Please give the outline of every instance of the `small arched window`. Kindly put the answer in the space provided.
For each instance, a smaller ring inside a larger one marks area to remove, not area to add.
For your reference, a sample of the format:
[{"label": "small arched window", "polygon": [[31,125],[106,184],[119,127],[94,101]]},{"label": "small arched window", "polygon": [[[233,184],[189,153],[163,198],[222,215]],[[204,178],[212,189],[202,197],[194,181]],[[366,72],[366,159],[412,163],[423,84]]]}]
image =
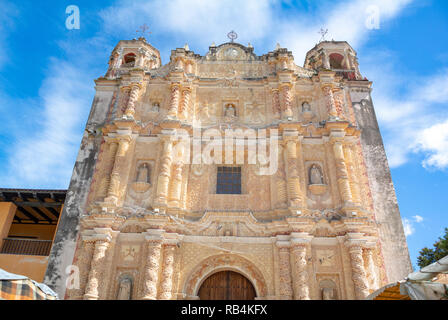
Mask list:
[{"label": "small arched window", "polygon": [[133,53],[129,53],[125,55],[123,59],[123,67],[134,67],[136,59],[136,55]]},{"label": "small arched window", "polygon": [[331,54],[330,55],[330,65],[331,69],[344,69],[343,64],[344,57],[342,55],[335,53]]}]

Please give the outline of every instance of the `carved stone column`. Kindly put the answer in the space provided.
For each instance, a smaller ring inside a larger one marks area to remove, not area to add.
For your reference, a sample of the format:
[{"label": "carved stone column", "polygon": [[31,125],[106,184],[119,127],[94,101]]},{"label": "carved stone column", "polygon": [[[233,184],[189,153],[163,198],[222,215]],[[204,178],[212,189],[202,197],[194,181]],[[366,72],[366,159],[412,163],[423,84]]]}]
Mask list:
[{"label": "carved stone column", "polygon": [[349,250],[352,270],[352,279],[354,284],[355,294],[356,299],[361,300],[365,298],[369,293],[368,288],[368,284],[364,267],[363,256],[362,248],[360,244],[348,242],[346,244]]},{"label": "carved stone column", "polygon": [[285,154],[287,171],[287,178],[288,198],[290,206],[296,208],[301,206],[301,192],[299,175],[297,165],[296,166],[297,158],[297,151],[298,142],[292,139],[287,139],[285,145],[286,143]]},{"label": "carved stone column", "polygon": [[109,247],[111,238],[106,235],[102,235],[95,242],[93,255],[89,274],[85,292],[84,296],[84,300],[97,300],[99,297],[99,293],[100,285],[103,280],[104,276],[104,268],[106,261],[106,257],[107,251]]},{"label": "carved stone column", "polygon": [[171,99],[170,106],[168,112],[168,116],[172,118],[177,118],[179,106],[180,94],[180,85],[175,83],[171,85]]},{"label": "carved stone column", "polygon": [[373,248],[364,248],[364,253],[365,259],[364,259],[368,276],[367,275],[369,285],[370,293],[378,289],[379,289],[378,277],[377,273],[375,269],[375,265],[373,257]]},{"label": "carved stone column", "polygon": [[291,91],[291,84],[282,84],[280,88],[281,92],[283,105],[282,108],[283,114],[283,118],[287,118],[292,117],[293,113],[292,112],[292,99],[293,99]]},{"label": "carved stone column", "polygon": [[292,282],[291,275],[290,249],[290,245],[289,241],[277,241],[277,245],[279,253],[279,277],[280,275],[279,292],[280,298],[284,300],[291,300],[293,296]]},{"label": "carved stone column", "polygon": [[338,113],[337,115],[336,105],[333,93],[333,90],[331,86],[329,85],[325,86],[322,89],[326,98],[327,109],[329,116],[330,119],[333,118],[337,117]]},{"label": "carved stone column", "polygon": [[102,179],[99,192],[99,196],[103,199],[107,196],[107,192],[109,188],[110,183],[110,179],[113,168],[118,147],[118,141],[114,138],[112,138],[106,137],[106,140],[108,147],[107,153],[104,160],[104,169],[105,175]]},{"label": "carved stone column", "polygon": [[173,278],[174,266],[174,256],[176,244],[172,243],[165,243],[163,246],[163,253],[162,276],[162,282],[161,280],[159,299],[164,300],[170,300],[172,297]]},{"label": "carved stone column", "polygon": [[273,88],[275,89],[272,89],[272,111],[273,113],[275,118],[280,118],[281,113],[280,98],[280,94],[278,89],[277,88]]},{"label": "carved stone column", "polygon": [[170,139],[170,137],[164,137],[163,146],[163,151],[161,161],[161,167],[158,179],[157,190],[157,202],[162,205],[166,205],[168,195],[168,191],[171,174],[172,155],[173,143]]},{"label": "carved stone column", "polygon": [[131,140],[131,136],[118,136],[119,142],[110,179],[106,201],[110,201],[115,202],[119,198],[120,182],[120,174],[122,171],[125,160],[126,154],[130,144]]},{"label": "carved stone column", "polygon": [[157,293],[158,275],[160,263],[161,249],[161,239],[149,239],[146,241],[147,245],[147,260],[144,272],[142,300],[153,300],[157,299]]},{"label": "carved stone column", "polygon": [[184,88],[184,90],[182,92],[182,102],[179,108],[180,119],[185,120],[188,118],[188,114],[191,96],[191,88]]},{"label": "carved stone column", "polygon": [[350,175],[349,179],[349,183],[352,196],[352,201],[357,204],[361,203],[361,199],[360,195],[358,177],[358,173],[356,172],[354,163],[353,154],[351,146],[347,146],[344,148],[344,153]]},{"label": "carved stone column", "polygon": [[280,144],[279,149],[279,160],[276,180],[277,194],[277,207],[279,208],[284,206],[288,199],[287,196],[287,186],[286,182],[285,165],[283,148]]},{"label": "carved stone column", "polygon": [[95,243],[94,240],[89,237],[81,240],[81,246],[80,251],[77,257],[75,265],[79,268],[79,274],[73,276],[79,276],[79,287],[75,287],[67,290],[67,298],[70,300],[82,300],[85,290],[89,275],[92,257],[93,257]]},{"label": "carved stone column", "polygon": [[135,104],[138,98],[140,92],[141,86],[139,83],[134,83],[131,85],[131,89],[129,98],[125,114],[126,117],[133,118],[135,113]]},{"label": "carved stone column", "polygon": [[306,269],[307,265],[307,259],[306,261],[307,253],[307,243],[296,243],[292,242],[292,252],[294,264],[293,264],[295,269],[293,274],[297,274],[296,275],[294,286],[294,293],[295,300],[310,300],[309,291],[308,278],[308,274]]},{"label": "carved stone column", "polygon": [[352,202],[352,196],[350,188],[350,183],[344,156],[343,145],[341,141],[335,140],[333,143],[333,147],[334,155],[336,163],[336,172],[337,178],[341,199],[345,202]]}]

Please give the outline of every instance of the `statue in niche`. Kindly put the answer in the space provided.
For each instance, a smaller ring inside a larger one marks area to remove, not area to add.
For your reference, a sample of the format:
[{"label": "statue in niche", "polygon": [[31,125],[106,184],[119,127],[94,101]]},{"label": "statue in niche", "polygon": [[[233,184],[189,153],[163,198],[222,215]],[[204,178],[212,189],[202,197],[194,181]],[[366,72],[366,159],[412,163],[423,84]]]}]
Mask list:
[{"label": "statue in niche", "polygon": [[152,112],[159,112],[160,110],[160,104],[159,102],[155,102],[152,104],[151,111]]},{"label": "statue in niche", "polygon": [[332,288],[322,288],[322,300],[334,300],[334,289]]},{"label": "statue in niche", "polygon": [[310,179],[310,184],[312,185],[316,185],[316,184],[320,185],[324,184],[323,181],[323,177],[322,173],[320,169],[317,165],[313,164],[310,169],[310,175],[309,173]]},{"label": "statue in niche", "polygon": [[130,300],[131,298],[132,281],[131,278],[127,277],[125,277],[121,279],[119,283],[119,287],[117,296],[117,300]]},{"label": "statue in niche", "polygon": [[309,103],[308,102],[304,102],[302,105],[302,111],[303,113],[307,112],[311,112],[311,107]]},{"label": "statue in niche", "polygon": [[140,182],[149,183],[149,167],[147,163],[144,163],[138,167],[136,182]]},{"label": "statue in niche", "polygon": [[236,110],[234,105],[232,104],[228,104],[225,106],[225,110],[224,115],[226,117],[232,118],[236,117]]}]

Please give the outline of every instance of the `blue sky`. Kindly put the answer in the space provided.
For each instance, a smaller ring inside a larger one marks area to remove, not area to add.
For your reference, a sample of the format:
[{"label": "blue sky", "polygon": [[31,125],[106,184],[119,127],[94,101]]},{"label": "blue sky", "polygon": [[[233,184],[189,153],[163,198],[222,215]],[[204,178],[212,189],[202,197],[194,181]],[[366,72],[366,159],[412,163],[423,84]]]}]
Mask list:
[{"label": "blue sky", "polygon": [[[170,50],[188,43],[191,50],[204,55],[212,42],[219,44],[227,41],[226,34],[233,29],[239,33],[238,42],[246,45],[249,41],[259,55],[273,50],[277,42],[293,51],[297,65],[302,65],[306,52],[314,46],[319,39],[318,31],[322,27],[330,29],[327,38],[348,41],[358,53],[361,73],[374,83],[373,98],[390,165],[405,228],[412,261],[415,267],[418,251],[425,246],[431,246],[448,225],[446,204],[448,185],[448,43],[445,38],[448,27],[448,2],[440,0],[393,0],[298,1],[248,0],[244,1],[174,0],[87,1],[83,0],[59,1],[17,1],[0,0],[0,107],[2,118],[0,129],[0,186],[23,188],[67,188],[94,93],[94,80],[105,73],[110,52],[119,40],[134,38],[139,26],[146,23],[152,30],[148,41],[160,50],[163,64],[169,62]],[[77,5],[80,11],[80,30],[66,29],[66,8],[70,5]],[[366,28],[366,21],[372,13],[372,6],[379,14],[379,28]]]}]

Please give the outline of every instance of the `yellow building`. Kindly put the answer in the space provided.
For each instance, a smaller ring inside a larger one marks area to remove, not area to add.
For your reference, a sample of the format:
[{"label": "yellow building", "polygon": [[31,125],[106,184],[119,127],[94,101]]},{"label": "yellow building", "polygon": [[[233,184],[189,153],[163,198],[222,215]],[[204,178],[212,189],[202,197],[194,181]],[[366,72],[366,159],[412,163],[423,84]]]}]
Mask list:
[{"label": "yellow building", "polygon": [[112,53],[106,75],[96,80],[96,93],[73,173],[45,276],[45,283],[67,299],[362,299],[388,283],[400,280],[411,271],[408,251],[389,169],[370,94],[372,84],[360,73],[355,51],[344,41],[323,41],[308,52],[303,66],[296,65],[291,51],[280,47],[261,56],[255,55],[253,47],[232,42],[211,46],[205,55],[196,54],[187,47],[172,50],[170,62],[162,66],[159,51],[142,38],[126,41],[120,41]]},{"label": "yellow building", "polygon": [[50,251],[67,190],[10,189],[0,189],[0,268],[12,273],[24,275],[38,282],[42,282],[48,262]]}]

